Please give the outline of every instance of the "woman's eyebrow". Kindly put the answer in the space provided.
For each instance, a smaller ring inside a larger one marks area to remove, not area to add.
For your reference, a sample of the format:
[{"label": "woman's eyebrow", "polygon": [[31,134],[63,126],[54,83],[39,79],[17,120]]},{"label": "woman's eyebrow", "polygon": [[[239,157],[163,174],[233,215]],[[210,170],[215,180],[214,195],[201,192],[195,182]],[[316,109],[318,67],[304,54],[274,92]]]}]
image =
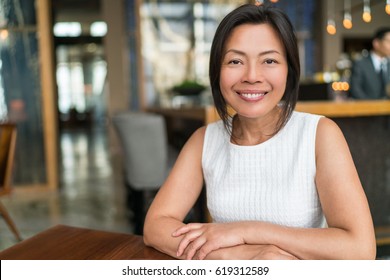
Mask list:
[{"label": "woman's eyebrow", "polygon": [[[258,56],[261,56],[269,54],[274,54],[274,53],[282,55],[281,54],[279,51],[271,49],[272,50],[269,50],[263,51],[258,54]],[[225,55],[231,52],[234,53],[242,55],[245,55],[246,53],[242,51],[235,49],[230,49],[226,51],[224,55]]]}]

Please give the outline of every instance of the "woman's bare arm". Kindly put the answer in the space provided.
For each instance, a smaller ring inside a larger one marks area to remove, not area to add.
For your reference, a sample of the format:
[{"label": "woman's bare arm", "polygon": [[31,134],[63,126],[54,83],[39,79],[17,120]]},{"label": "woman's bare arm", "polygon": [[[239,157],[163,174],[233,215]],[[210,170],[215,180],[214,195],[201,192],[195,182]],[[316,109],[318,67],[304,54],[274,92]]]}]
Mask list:
[{"label": "woman's bare arm", "polygon": [[204,127],[197,130],[190,138],[183,148],[173,168],[166,181],[160,189],[148,211],[145,221],[144,230],[144,243],[172,256],[176,257],[177,247],[181,238],[176,238],[172,237],[172,232],[180,226],[184,225],[183,221],[190,210],[195,203],[201,192],[203,185],[203,179],[201,161],[205,129]]}]

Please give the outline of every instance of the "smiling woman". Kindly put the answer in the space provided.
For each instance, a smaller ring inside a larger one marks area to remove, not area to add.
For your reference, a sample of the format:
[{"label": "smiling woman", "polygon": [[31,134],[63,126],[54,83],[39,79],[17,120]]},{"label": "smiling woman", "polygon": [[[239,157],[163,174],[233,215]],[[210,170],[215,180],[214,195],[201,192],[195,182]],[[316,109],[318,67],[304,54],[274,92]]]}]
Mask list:
[{"label": "smiling woman", "polygon": [[[300,68],[297,45],[294,31],[288,18],[282,11],[265,5],[259,6],[248,4],[239,7],[228,14],[220,23],[213,41],[210,56],[210,82],[215,105],[221,119],[197,130],[184,146],[170,174],[158,193],[150,208],[145,221],[144,236],[145,243],[174,257],[185,259],[373,259],[375,255],[375,238],[369,207],[347,144],[338,126],[331,120],[322,116],[294,111],[297,99]],[[205,181],[208,209],[213,222],[184,224],[183,220],[201,193]]]}]

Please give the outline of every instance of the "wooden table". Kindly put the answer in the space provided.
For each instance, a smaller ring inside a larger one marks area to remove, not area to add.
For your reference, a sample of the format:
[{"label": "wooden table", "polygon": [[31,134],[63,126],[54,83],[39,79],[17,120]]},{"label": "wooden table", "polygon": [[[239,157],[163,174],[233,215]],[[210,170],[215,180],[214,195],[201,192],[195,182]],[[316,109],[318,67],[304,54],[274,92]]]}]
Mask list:
[{"label": "wooden table", "polygon": [[157,260],[173,260],[173,258],[154,249],[146,246],[143,242],[142,236],[120,233],[109,232],[89,229],[72,227],[63,225],[59,225],[42,232],[36,235],[0,252],[0,259],[3,260],[138,260],[142,259]]}]

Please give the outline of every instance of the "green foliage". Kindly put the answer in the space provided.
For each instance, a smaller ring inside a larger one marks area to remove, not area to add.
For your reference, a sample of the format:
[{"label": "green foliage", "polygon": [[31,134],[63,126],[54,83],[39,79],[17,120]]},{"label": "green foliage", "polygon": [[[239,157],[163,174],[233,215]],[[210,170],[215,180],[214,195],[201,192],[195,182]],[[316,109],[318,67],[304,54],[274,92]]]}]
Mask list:
[{"label": "green foliage", "polygon": [[186,80],[179,84],[177,85],[172,88],[172,91],[180,95],[197,95],[201,93],[202,91],[206,89],[206,86],[203,85],[195,81],[191,80]]}]

